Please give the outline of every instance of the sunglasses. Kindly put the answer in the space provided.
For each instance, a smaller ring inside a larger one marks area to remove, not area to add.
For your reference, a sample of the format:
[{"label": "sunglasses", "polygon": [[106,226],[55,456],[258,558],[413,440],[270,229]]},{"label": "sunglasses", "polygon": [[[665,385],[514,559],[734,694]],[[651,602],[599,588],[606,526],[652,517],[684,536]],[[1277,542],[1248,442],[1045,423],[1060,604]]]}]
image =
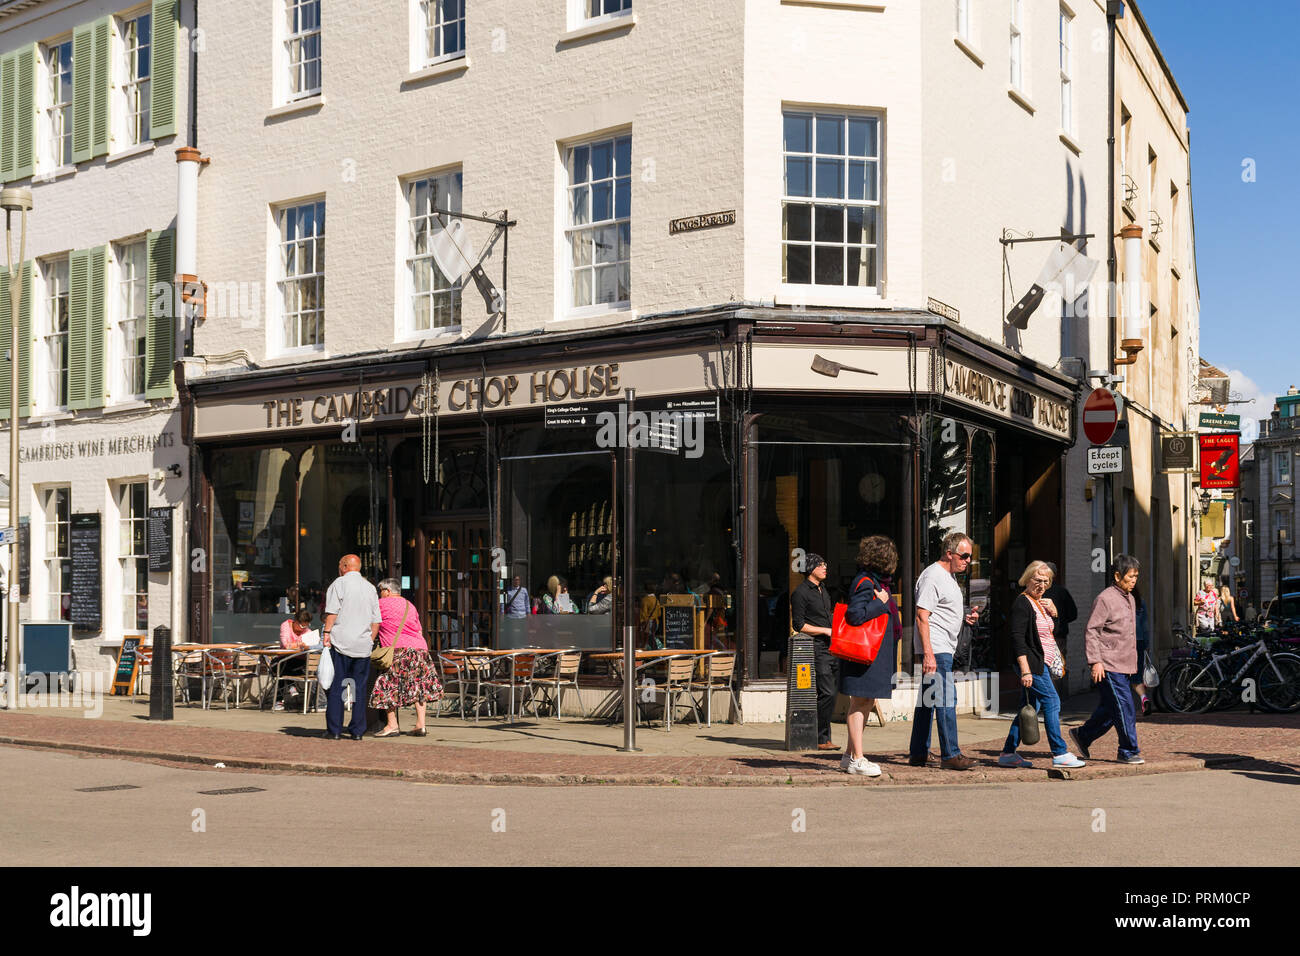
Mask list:
[{"label": "sunglasses", "polygon": [[963,560],[969,560],[973,557],[973,552],[949,552],[957,558]]}]

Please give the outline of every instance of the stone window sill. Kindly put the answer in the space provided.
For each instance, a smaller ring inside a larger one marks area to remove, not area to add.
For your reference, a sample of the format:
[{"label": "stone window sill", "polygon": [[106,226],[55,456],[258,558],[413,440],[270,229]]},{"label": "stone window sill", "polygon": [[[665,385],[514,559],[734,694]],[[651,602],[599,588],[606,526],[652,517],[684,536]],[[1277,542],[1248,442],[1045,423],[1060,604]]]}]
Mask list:
[{"label": "stone window sill", "polygon": [[1038,110],[1025,94],[1021,91],[1014,87],[1009,86],[1007,90],[1008,96],[1032,116]]},{"label": "stone window sill", "polygon": [[979,67],[983,68],[985,60],[982,57],[968,41],[965,40],[960,36],[954,33],[953,40],[956,46],[960,49]]},{"label": "stone window sill", "polygon": [[125,160],[135,156],[153,152],[156,145],[152,142],[140,143],[107,156],[106,161],[106,165],[111,165],[117,162]]},{"label": "stone window sill", "polygon": [[629,30],[636,25],[637,21],[635,11],[612,17],[607,20],[602,20],[581,26],[570,30],[561,35],[559,43],[564,44],[621,30]]},{"label": "stone window sill", "polygon": [[1060,141],[1076,155],[1080,155],[1082,148],[1074,138],[1062,130],[1059,134]]},{"label": "stone window sill", "polygon": [[319,109],[326,103],[323,93],[296,101],[273,108],[266,115],[266,119],[271,120]]},{"label": "stone window sill", "polygon": [[461,56],[432,64],[407,74],[401,83],[404,87],[414,85],[442,76],[453,74],[467,70],[470,65],[470,60],[466,55]]}]

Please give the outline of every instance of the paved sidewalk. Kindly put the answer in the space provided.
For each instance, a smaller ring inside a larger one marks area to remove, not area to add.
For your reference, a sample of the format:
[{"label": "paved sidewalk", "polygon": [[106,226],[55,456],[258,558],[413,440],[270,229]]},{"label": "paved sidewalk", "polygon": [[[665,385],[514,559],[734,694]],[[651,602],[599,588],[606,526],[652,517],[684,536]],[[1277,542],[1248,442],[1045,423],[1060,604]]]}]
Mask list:
[{"label": "paved sidewalk", "polygon": [[[777,785],[954,785],[986,782],[1092,778],[1197,770],[1209,766],[1296,768],[1300,745],[1300,716],[1250,715],[1243,712],[1196,716],[1158,715],[1139,723],[1139,737],[1147,763],[1135,768],[1114,762],[1114,736],[1097,745],[1087,768],[1071,772],[1051,771],[1045,743],[1021,751],[1037,764],[1034,770],[1006,770],[995,764],[1008,721],[963,716],[958,724],[964,751],[981,762],[976,769],[963,773],[907,766],[906,747],[912,724],[900,720],[879,728],[873,720],[866,733],[867,754],[885,770],[880,779],[852,778],[838,771],[839,752],[788,753],[784,748],[783,724],[716,724],[711,728],[679,723],[669,734],[660,726],[637,728],[638,754],[621,753],[622,726],[581,719],[465,722],[453,717],[430,720],[428,737],[331,741],[323,738],[323,715],[177,707],[174,722],[148,722],[146,704],[109,698],[97,720],[71,708],[0,712],[0,743],[186,764],[264,771],[394,777],[438,783]],[[1070,715],[1087,713],[1087,700],[1075,700],[1065,709]],[[844,743],[844,726],[834,726],[835,742]],[[413,714],[403,713],[403,728],[413,726]]]}]

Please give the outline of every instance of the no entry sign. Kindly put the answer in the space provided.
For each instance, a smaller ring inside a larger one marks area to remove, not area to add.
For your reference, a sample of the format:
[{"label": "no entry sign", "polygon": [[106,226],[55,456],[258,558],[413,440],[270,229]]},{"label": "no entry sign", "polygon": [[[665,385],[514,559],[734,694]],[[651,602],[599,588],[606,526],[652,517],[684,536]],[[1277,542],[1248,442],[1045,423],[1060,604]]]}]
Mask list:
[{"label": "no entry sign", "polygon": [[1097,388],[1089,395],[1083,407],[1083,431],[1093,445],[1105,445],[1115,433],[1118,420],[1118,407],[1114,396],[1107,388]]}]

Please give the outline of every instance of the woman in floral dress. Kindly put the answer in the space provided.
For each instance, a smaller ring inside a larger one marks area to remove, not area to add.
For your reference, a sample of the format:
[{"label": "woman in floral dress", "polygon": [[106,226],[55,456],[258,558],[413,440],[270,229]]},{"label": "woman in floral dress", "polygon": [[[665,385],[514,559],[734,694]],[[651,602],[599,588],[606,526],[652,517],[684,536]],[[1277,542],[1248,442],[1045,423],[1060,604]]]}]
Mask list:
[{"label": "woman in floral dress", "polygon": [[377,678],[370,696],[370,707],[386,711],[387,725],[374,737],[381,738],[399,735],[398,708],[414,706],[416,713],[416,726],[410,733],[415,736],[426,736],[426,704],[442,699],[443,690],[435,671],[415,606],[400,595],[400,584],[390,577],[380,582],[378,588],[381,621],[378,639],[382,647],[395,646],[392,665]]}]

